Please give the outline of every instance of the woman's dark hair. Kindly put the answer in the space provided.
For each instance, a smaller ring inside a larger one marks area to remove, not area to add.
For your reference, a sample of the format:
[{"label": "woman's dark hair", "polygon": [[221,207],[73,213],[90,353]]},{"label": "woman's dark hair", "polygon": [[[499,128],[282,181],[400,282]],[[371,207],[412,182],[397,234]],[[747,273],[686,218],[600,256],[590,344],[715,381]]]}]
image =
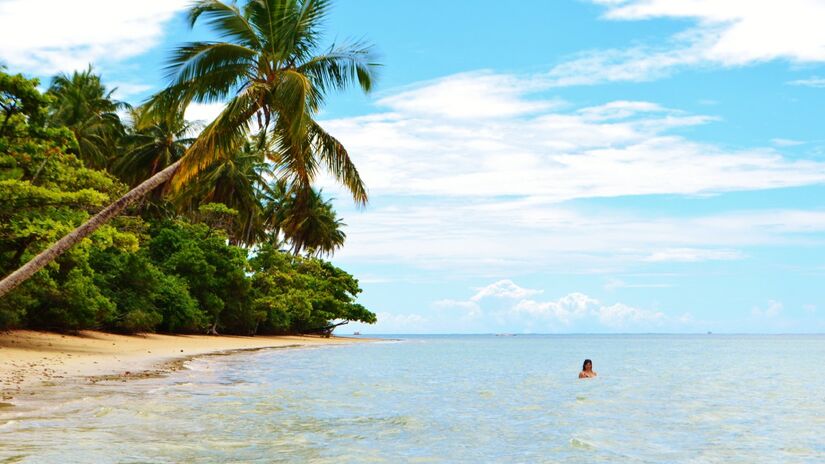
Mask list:
[{"label": "woman's dark hair", "polygon": [[592,366],[592,361],[589,359],[585,359],[583,365],[582,370],[584,371],[586,367],[587,364],[591,364]]}]

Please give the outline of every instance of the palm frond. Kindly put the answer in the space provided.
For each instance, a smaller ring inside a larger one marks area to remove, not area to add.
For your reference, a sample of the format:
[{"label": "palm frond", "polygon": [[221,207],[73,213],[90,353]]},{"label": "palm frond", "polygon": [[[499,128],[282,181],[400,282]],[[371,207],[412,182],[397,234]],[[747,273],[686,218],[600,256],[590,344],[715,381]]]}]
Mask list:
[{"label": "palm frond", "polygon": [[368,193],[365,185],[356,167],[343,144],[324,130],[317,122],[311,121],[308,131],[313,151],[318,154],[330,173],[336,177],[351,193],[357,204],[364,206],[368,201]]},{"label": "palm frond", "polygon": [[314,57],[297,68],[298,72],[308,75],[311,79],[314,86],[318,88],[321,93],[326,93],[333,90],[338,91],[346,90],[350,85],[357,83],[365,93],[371,91],[379,65],[376,60],[376,55],[371,45],[364,42],[358,42],[339,46],[333,45],[326,53]]},{"label": "palm frond", "polygon": [[247,72],[250,67],[255,65],[255,50],[236,44],[222,42],[194,42],[178,48],[173,54],[166,69],[167,77],[171,81],[170,88],[176,88],[180,96],[189,100],[204,101],[213,101],[217,99],[224,98],[239,87],[239,83],[247,77]]},{"label": "palm frond", "polygon": [[267,58],[263,61],[279,66],[287,62],[292,53],[293,48],[290,42],[290,18],[296,17],[298,11],[296,0],[250,0],[245,7],[244,13],[263,40],[261,54]]},{"label": "palm frond", "polygon": [[197,139],[189,148],[184,156],[182,164],[172,180],[172,188],[176,190],[214,162],[220,159],[230,157],[242,147],[250,130],[251,119],[260,108],[259,99],[255,93],[246,91],[231,100],[217,118],[205,127]]},{"label": "palm frond", "polygon": [[200,0],[193,5],[189,13],[189,19],[190,27],[194,27],[197,21],[203,16],[207,17],[207,24],[215,30],[224,38],[232,40],[238,44],[253,48],[260,48],[261,43],[253,27],[235,4],[229,4],[216,0]]},{"label": "palm frond", "polygon": [[315,104],[315,94],[310,80],[304,75],[294,70],[284,70],[278,74],[278,79],[273,86],[267,86],[267,105],[277,110],[278,118],[286,123],[288,137],[293,140],[300,140],[304,138],[306,132],[305,121],[309,115],[307,113],[308,106]]},{"label": "palm frond", "polygon": [[318,46],[320,38],[320,25],[327,16],[331,2],[328,0],[304,0],[300,2],[297,14],[290,25],[292,32],[292,36],[290,40],[294,48],[292,52],[293,56],[299,61],[303,61],[310,56]]}]

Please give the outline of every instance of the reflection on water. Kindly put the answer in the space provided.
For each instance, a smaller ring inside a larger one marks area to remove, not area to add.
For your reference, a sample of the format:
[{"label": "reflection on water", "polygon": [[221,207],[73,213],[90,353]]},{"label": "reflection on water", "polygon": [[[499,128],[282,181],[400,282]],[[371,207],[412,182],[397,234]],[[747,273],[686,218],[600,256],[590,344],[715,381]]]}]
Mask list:
[{"label": "reflection on water", "polygon": [[[14,408],[0,408],[0,463],[86,462],[90,463],[227,462],[550,462],[573,463],[616,462],[728,463],[825,462],[825,336],[620,336],[416,337],[400,342],[259,352],[198,359],[170,377],[46,388]],[[585,356],[593,359],[600,378],[580,381],[576,375]]]}]

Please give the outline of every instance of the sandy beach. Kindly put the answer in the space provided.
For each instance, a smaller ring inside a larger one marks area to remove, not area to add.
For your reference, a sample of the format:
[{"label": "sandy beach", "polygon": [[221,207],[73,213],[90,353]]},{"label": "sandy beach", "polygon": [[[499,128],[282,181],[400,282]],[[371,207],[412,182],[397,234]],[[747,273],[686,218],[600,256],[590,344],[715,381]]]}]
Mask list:
[{"label": "sandy beach", "polygon": [[105,379],[137,377],[162,374],[180,367],[182,361],[195,356],[231,351],[356,343],[369,341],[365,339],[339,337],[325,338],[309,336],[262,336],[250,337],[226,336],[141,334],[137,335],[121,335],[91,331],[83,331],[75,335],[30,331],[11,331],[0,333],[0,399],[7,401],[28,392],[28,388],[40,385],[58,384],[68,379],[85,379],[91,382]]}]

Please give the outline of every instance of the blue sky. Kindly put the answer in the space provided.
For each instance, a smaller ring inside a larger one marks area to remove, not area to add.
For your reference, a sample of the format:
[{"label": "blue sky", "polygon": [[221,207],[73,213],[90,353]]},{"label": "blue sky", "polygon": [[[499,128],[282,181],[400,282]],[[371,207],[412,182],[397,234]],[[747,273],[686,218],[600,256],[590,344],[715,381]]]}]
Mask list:
[{"label": "blue sky", "polygon": [[[396,1],[339,1],[329,17],[329,41],[364,37],[375,44],[385,64],[377,90],[367,97],[354,93],[333,98],[322,116],[324,126],[346,144],[370,187],[371,206],[359,211],[329,180],[322,181],[348,225],[348,244],[333,260],[361,278],[364,304],[380,314],[378,326],[353,328],[366,333],[499,332],[825,332],[825,206],[825,136],[822,119],[825,96],[825,2],[797,0],[779,2],[634,0],[524,1]],[[182,17],[188,1],[114,1],[56,2],[44,12],[41,3],[12,0],[0,4],[0,58],[10,69],[43,78],[93,63],[123,99],[136,103],[164,85],[162,67],[170,49],[184,41],[211,37],[208,30],[189,31]],[[221,106],[207,104],[190,110],[191,118],[209,118]]]}]

